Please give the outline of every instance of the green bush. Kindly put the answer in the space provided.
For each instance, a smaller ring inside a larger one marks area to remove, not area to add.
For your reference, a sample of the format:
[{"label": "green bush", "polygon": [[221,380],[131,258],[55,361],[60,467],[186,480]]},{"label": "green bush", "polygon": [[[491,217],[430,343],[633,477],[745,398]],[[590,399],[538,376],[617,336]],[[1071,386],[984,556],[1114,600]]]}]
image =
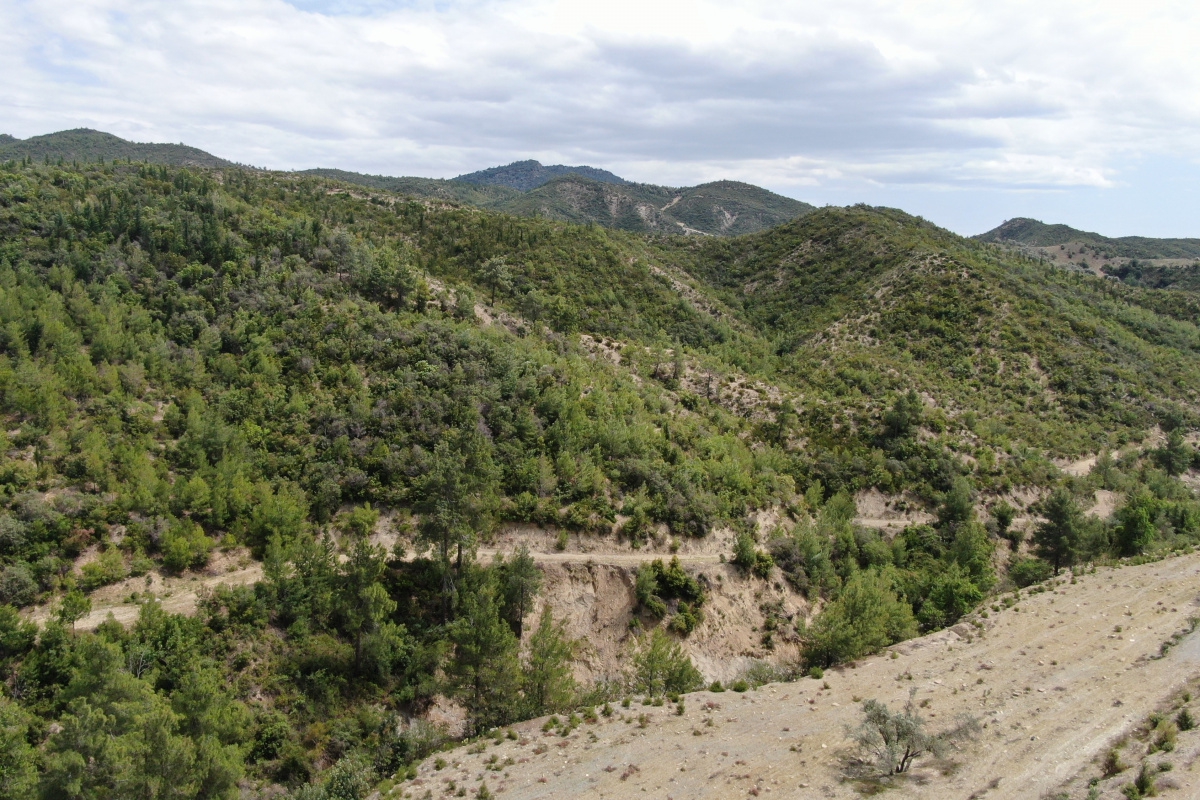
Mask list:
[{"label": "green bush", "polygon": [[32,572],[26,564],[21,563],[7,565],[0,574],[0,604],[9,604],[19,608],[30,604],[36,599],[38,592],[38,586]]},{"label": "green bush", "polygon": [[169,525],[162,535],[159,546],[164,566],[171,571],[178,573],[190,569],[198,569],[206,564],[213,546],[213,542],[196,523],[186,520],[178,520]]},{"label": "green bush", "polygon": [[92,591],[97,588],[123,580],[128,574],[122,553],[114,547],[110,547],[96,560],[84,565],[81,569],[82,576],[80,582],[81,587],[86,591]]},{"label": "green bush", "polygon": [[804,636],[804,660],[811,666],[826,667],[858,658],[915,635],[917,631],[911,608],[897,597],[891,577],[875,571],[863,571],[853,575],[836,598],[828,604]]},{"label": "green bush", "polygon": [[983,599],[983,593],[960,566],[955,563],[940,571],[934,579],[923,600],[917,618],[924,630],[935,630],[954,624],[957,620],[977,606]]},{"label": "green bush", "polygon": [[1013,561],[1008,568],[1008,577],[1021,589],[1047,580],[1053,575],[1053,566],[1047,562],[1037,558],[1024,558]]},{"label": "green bush", "polygon": [[680,645],[660,629],[655,629],[638,643],[632,659],[632,689],[653,696],[669,693],[685,693],[699,688],[702,684],[701,675]]}]

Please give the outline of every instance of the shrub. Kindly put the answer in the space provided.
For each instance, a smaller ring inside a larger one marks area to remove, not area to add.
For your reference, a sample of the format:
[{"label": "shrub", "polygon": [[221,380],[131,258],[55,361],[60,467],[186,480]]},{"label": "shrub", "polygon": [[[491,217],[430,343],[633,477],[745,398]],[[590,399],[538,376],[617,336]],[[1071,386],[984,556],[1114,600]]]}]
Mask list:
[{"label": "shrub", "polygon": [[638,568],[635,579],[635,594],[639,608],[660,619],[667,611],[666,603],[658,595],[658,585],[656,576],[652,567],[646,563]]},{"label": "shrub", "polygon": [[1014,561],[1010,566],[1008,572],[1009,576],[1018,587],[1024,588],[1037,583],[1041,583],[1051,577],[1053,570],[1052,566],[1047,562],[1036,558],[1024,558]]},{"label": "shrub", "polygon": [[946,569],[942,570],[934,580],[922,604],[918,618],[922,626],[927,630],[934,630],[951,625],[977,605],[983,598],[983,594],[959,564],[952,564]]},{"label": "shrub", "polygon": [[928,733],[914,701],[916,688],[910,690],[909,698],[903,710],[894,713],[877,700],[869,699],[863,704],[864,719],[854,736],[863,760],[874,764],[883,775],[905,773],[917,759],[927,754],[940,756],[951,742],[973,736],[980,730],[977,721],[972,718],[962,718],[955,727],[936,734]]},{"label": "shrub", "polygon": [[0,605],[0,660],[22,656],[31,649],[36,638],[38,629],[36,624],[23,620],[16,608],[10,605]]},{"label": "shrub", "polygon": [[188,569],[196,569],[204,566],[207,562],[213,545],[212,541],[197,524],[188,520],[181,520],[171,524],[163,534],[159,544],[164,566],[175,572],[182,572]]},{"label": "shrub", "polygon": [[1152,544],[1158,532],[1155,524],[1158,502],[1148,491],[1139,491],[1129,498],[1123,507],[1116,512],[1117,526],[1115,532],[1116,544],[1121,555],[1132,556],[1141,554]]},{"label": "shrub", "polygon": [[1194,717],[1189,710],[1185,706],[1178,714],[1175,721],[1179,731],[1189,731],[1197,727],[1197,723]]},{"label": "shrub", "polygon": [[633,671],[633,686],[637,691],[652,695],[663,694],[669,692],[683,693],[697,689],[702,683],[701,675],[680,645],[660,629],[656,629],[643,639],[632,659]]},{"label": "shrub", "polygon": [[1175,749],[1178,731],[1176,724],[1164,716],[1161,720],[1157,721],[1153,730],[1153,740],[1150,747],[1150,752],[1160,751],[1165,752],[1171,752]]},{"label": "shrub", "polygon": [[1139,800],[1142,798],[1157,795],[1157,788],[1155,784],[1155,773],[1144,761],[1138,775],[1133,783],[1125,785],[1122,789],[1123,794],[1130,800]]},{"label": "shrub", "polygon": [[0,575],[0,604],[8,604],[19,608],[33,602],[38,595],[38,587],[31,570],[22,562],[8,565]]},{"label": "shrub", "polygon": [[754,537],[747,530],[738,534],[736,541],[733,562],[755,576],[766,579],[776,563],[770,554],[757,549]]},{"label": "shrub", "polygon": [[337,762],[329,771],[324,784],[325,795],[328,800],[365,800],[372,787],[374,775],[370,765],[359,757],[346,757]]},{"label": "shrub", "polygon": [[838,577],[832,563],[829,543],[809,525],[800,525],[794,534],[777,536],[771,539],[769,545],[775,564],[779,566],[788,582],[798,591],[811,599],[817,595],[825,593],[837,585]]},{"label": "shrub", "polygon": [[738,693],[743,693],[749,690],[750,687],[747,681],[743,679],[737,679],[730,687],[731,690]]},{"label": "shrub", "polygon": [[671,629],[685,636],[690,633],[699,625],[703,618],[701,611],[697,608],[693,608],[690,603],[680,602],[676,615],[671,619],[670,626]]},{"label": "shrub", "polygon": [[1125,765],[1121,759],[1120,753],[1116,748],[1112,748],[1106,754],[1102,766],[1102,775],[1106,778],[1114,776],[1127,769],[1127,765]]},{"label": "shrub", "polygon": [[128,575],[123,556],[117,548],[108,548],[97,560],[84,565],[81,570],[82,576],[80,583],[82,588],[86,591],[92,591],[103,586],[118,582],[124,579]]},{"label": "shrub", "polygon": [[858,658],[916,634],[916,627],[910,606],[898,598],[889,577],[874,571],[863,571],[853,575],[837,598],[829,604],[812,625],[804,639],[804,659],[811,666],[826,667]]},{"label": "shrub", "polygon": [[680,601],[677,612],[671,623],[672,629],[684,635],[691,632],[702,619],[700,608],[705,599],[704,592],[698,581],[684,571],[677,558],[673,558],[669,564],[664,564],[660,558],[638,568],[635,579],[635,594],[639,608],[656,617],[661,618],[666,615],[668,608],[665,599],[676,599]]}]

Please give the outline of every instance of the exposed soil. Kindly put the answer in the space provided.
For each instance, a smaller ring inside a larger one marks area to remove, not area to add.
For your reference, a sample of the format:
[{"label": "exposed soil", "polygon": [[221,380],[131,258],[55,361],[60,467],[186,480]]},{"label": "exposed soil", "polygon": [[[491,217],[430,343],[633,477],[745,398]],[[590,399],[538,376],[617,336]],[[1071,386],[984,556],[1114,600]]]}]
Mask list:
[{"label": "exposed soil", "polygon": [[[155,570],[144,576],[134,577],[96,590],[89,595],[92,603],[92,611],[77,622],[75,627],[80,630],[91,630],[103,622],[111,614],[119,623],[130,624],[136,620],[141,606],[139,602],[130,599],[135,592],[141,597],[153,594],[168,612],[190,614],[195,610],[200,590],[224,584],[229,586],[251,584],[262,579],[262,563],[253,561],[245,548],[236,548],[230,551],[215,553],[208,566],[203,571],[174,576]],[[52,603],[27,610],[26,617],[40,625],[53,617],[57,605]]]},{"label": "exposed soil", "polygon": [[[932,729],[948,726],[960,714],[973,714],[984,725],[980,736],[942,763],[920,762],[909,775],[895,781],[887,795],[899,798],[1037,798],[1067,786],[1081,798],[1089,778],[1099,776],[1099,758],[1181,690],[1200,678],[1200,634],[1187,635],[1161,659],[1160,646],[1199,613],[1200,555],[1192,554],[1142,566],[1101,570],[1020,600],[1016,606],[976,620],[983,628],[966,624],[902,644],[850,667],[827,672],[824,679],[768,685],[744,694],[699,692],[687,696],[682,716],[672,705],[617,707],[612,718],[584,724],[568,737],[542,734],[542,719],[515,726],[521,737],[472,754],[464,747],[449,753],[445,770],[424,763],[416,779],[397,786],[390,797],[442,797],[453,780],[473,794],[482,780],[494,794],[511,798],[725,798],[763,795],[791,798],[855,798],[877,786],[848,780],[845,765],[851,752],[846,730],[860,720],[859,700],[873,697],[898,707],[914,686]],[[1175,797],[1200,797],[1200,771],[1193,755],[1200,750],[1200,730],[1180,734],[1176,757],[1155,756],[1176,763],[1159,786],[1175,785]],[[1132,779],[1131,770],[1100,785],[1106,798]],[[1138,742],[1125,748],[1135,764],[1146,748]]]},{"label": "exposed soil", "polygon": [[[742,570],[721,559],[733,553],[734,534],[722,528],[701,539],[662,539],[635,550],[613,535],[569,535],[563,550],[558,549],[557,534],[535,526],[520,525],[504,528],[477,556],[484,561],[498,553],[509,555],[523,544],[542,569],[546,582],[529,619],[535,621],[547,604],[557,619],[565,619],[569,634],[585,645],[576,666],[576,678],[586,682],[624,677],[633,636],[631,621],[646,628],[661,623],[656,619],[637,616],[634,586],[636,567],[655,559],[668,561],[676,557],[685,570],[699,579],[707,591],[703,621],[683,644],[707,680],[733,680],[757,661],[777,664],[796,657],[795,641],[780,631],[765,641],[763,628],[769,610],[787,628],[792,620],[809,616],[809,604],[781,581],[766,581],[745,575]],[[762,527],[772,527],[770,515],[763,516]]]}]

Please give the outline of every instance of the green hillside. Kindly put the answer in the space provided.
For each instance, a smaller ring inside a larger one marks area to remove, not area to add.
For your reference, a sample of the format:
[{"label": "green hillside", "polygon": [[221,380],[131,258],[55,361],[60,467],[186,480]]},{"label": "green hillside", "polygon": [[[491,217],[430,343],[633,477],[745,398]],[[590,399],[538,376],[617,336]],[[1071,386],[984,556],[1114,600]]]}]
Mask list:
[{"label": "green hillside", "polygon": [[28,158],[36,161],[93,163],[97,161],[128,160],[175,166],[210,167],[231,167],[235,164],[195,148],[180,144],[160,144],[131,142],[104,132],[81,128],[32,137],[22,140],[8,136],[0,138],[0,161]]},{"label": "green hillside", "polygon": [[810,413],[828,415],[838,409],[851,430],[877,414],[888,396],[911,387],[927,393],[955,427],[966,428],[975,453],[1002,464],[1018,441],[1066,455],[1116,446],[1156,423],[1184,415],[1193,421],[1200,387],[1200,302],[1182,293],[1157,293],[1068,273],[993,247],[963,239],[896,210],[856,208],[821,210],[765,234],[698,245],[696,263],[706,278],[723,289],[721,298],[774,342],[782,374],[809,392]]},{"label": "green hillside", "polygon": [[[297,174],[322,177],[419,198],[465,204],[521,216],[532,216],[646,233],[736,235],[761,230],[794,218],[811,210],[812,206],[751,185],[727,181],[680,189],[630,183],[607,171],[589,167],[544,166],[533,160],[480,171],[450,180],[372,175],[327,168],[304,170]],[[220,168],[239,165],[183,144],[147,144],[131,142],[103,132],[87,129],[74,129],[20,140],[8,135],[0,135],[0,161],[31,159],[40,163],[90,163],[119,160],[176,166]]]},{"label": "green hillside", "polygon": [[1086,244],[1111,257],[1131,259],[1200,259],[1200,239],[1184,239],[1156,238],[1133,236],[1112,238],[1093,233],[1078,230],[1062,224],[1046,224],[1036,220],[1024,218],[1015,218],[986,233],[978,235],[976,239],[987,242],[1023,244],[1038,247],[1049,247],[1067,244]]},{"label": "green hillside", "polygon": [[812,206],[752,185],[731,181],[720,181],[695,187],[673,188],[643,184],[606,182],[571,173],[551,178],[526,192],[509,186],[469,183],[460,179],[444,180],[363,175],[339,170],[319,169],[302,172],[415,197],[456,202],[524,217],[536,217],[580,224],[597,224],[604,227],[640,233],[673,234],[697,233],[726,236],[755,232],[786,222],[812,210]]},{"label": "green hillside", "polygon": [[[625,698],[695,690],[699,674],[673,643],[702,624],[710,579],[663,560],[628,574],[638,602],[630,622],[628,673],[588,687],[575,684],[571,666],[580,653],[551,609],[537,621],[528,613],[542,580],[528,554],[480,563],[474,553],[503,523],[527,523],[578,537],[614,532],[630,547],[734,531],[729,569],[787,584],[828,610],[811,621],[774,615],[763,646],[787,635],[800,645],[804,669],[851,661],[903,637],[953,624],[1000,587],[1036,583],[1061,568],[1099,560],[1146,558],[1200,542],[1200,503],[1179,476],[1200,465],[1183,435],[1200,427],[1200,309],[1194,296],[1075,275],[884,208],[823,209],[749,236],[669,238],[417,199],[315,175],[92,162],[48,164],[0,163],[0,671],[0,780],[11,797],[183,797],[235,799],[245,793],[327,800],[384,792],[445,743],[445,734],[418,717],[443,696],[462,707],[470,734],[504,737],[504,725],[545,714],[563,713],[565,734]],[[260,583],[205,593],[194,616],[167,613],[142,576],[196,576],[220,554],[262,564]],[[892,537],[856,525],[855,491],[875,488],[935,516]],[[738,219],[776,202],[741,184],[710,184],[676,203],[700,223],[739,201]],[[1143,440],[1156,427],[1168,433],[1163,445],[1101,459],[1090,476],[1066,479],[1050,460]],[[141,605],[137,621],[74,629],[104,586]],[[1022,513],[1043,517],[1025,550],[1005,502],[1046,495]],[[1121,498],[1111,523],[1081,512],[1099,487]],[[386,550],[369,537],[386,523],[402,547]],[[54,612],[40,629],[26,620],[38,602]],[[754,520],[766,509],[781,523],[761,532]],[[1011,568],[997,573],[999,548],[1012,548]],[[521,196],[570,187],[566,176]]]},{"label": "green hillside", "polygon": [[300,171],[296,174],[328,178],[344,182],[409,196],[483,207],[491,207],[522,196],[522,191],[508,187],[472,184],[456,180],[370,175],[329,168],[319,168]]}]

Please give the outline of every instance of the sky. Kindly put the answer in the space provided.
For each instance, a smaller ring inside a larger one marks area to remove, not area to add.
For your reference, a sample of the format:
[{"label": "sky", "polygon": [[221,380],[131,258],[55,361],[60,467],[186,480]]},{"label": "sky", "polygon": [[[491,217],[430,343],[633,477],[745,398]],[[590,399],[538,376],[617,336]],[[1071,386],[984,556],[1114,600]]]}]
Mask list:
[{"label": "sky", "polygon": [[22,138],[75,127],[98,128],[135,141],[183,142],[232,160],[277,169],[333,167],[378,174],[447,177],[521,159],[606,168],[630,180],[680,186],[724,178],[742,180],[818,205],[862,202],[899,207],[963,234],[981,233],[1012,217],[1027,216],[1111,235],[1200,236],[1200,2],[874,0],[772,1],[522,0],[0,0],[0,131]]}]

